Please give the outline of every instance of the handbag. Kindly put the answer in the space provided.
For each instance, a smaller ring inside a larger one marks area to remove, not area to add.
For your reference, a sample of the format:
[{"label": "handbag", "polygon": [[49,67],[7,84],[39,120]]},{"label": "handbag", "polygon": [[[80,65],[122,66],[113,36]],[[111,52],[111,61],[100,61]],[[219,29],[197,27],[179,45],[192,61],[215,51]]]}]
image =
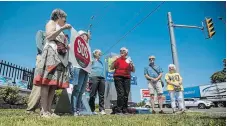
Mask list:
[{"label": "handbag", "polygon": [[177,92],[180,92],[181,91],[181,87],[179,86],[180,87],[174,86],[174,90]]},{"label": "handbag", "polygon": [[57,52],[61,55],[65,55],[67,51],[67,49],[65,45],[66,44],[64,44],[60,42],[56,42],[57,48]]},{"label": "handbag", "polygon": [[[181,86],[174,86],[174,91],[179,92],[181,91]],[[171,78],[172,77],[168,76],[170,79],[171,81]]]},{"label": "handbag", "polygon": [[[160,74],[156,69],[151,66],[152,69],[159,75]],[[164,87],[164,82],[160,79],[162,87]]]}]

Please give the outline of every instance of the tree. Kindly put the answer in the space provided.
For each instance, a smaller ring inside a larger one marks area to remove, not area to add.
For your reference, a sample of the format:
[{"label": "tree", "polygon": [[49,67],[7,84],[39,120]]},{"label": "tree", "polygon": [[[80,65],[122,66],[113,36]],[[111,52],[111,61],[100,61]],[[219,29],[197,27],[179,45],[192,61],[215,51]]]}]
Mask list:
[{"label": "tree", "polygon": [[142,107],[146,104],[144,100],[141,102],[137,103],[137,107]]},{"label": "tree", "polygon": [[210,78],[211,78],[211,83],[217,83],[226,82],[226,59],[223,60],[223,65],[224,67],[222,71],[215,72]]}]

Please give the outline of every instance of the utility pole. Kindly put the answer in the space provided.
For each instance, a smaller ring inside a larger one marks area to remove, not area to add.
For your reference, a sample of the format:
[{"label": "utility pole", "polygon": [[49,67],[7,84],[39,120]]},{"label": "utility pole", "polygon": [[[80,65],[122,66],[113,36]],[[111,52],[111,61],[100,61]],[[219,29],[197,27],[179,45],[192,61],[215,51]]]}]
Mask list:
[{"label": "utility pole", "polygon": [[167,17],[168,15],[168,23],[170,38],[171,45],[172,57],[173,63],[176,67],[176,71],[179,73],[180,70],[179,69],[178,57],[177,53],[176,42],[174,32],[174,27],[187,28],[194,28],[202,30],[204,29],[203,25],[203,21],[202,23],[202,27],[197,26],[183,25],[174,24],[172,18],[171,12],[168,12]]},{"label": "utility pole", "polygon": [[169,30],[171,45],[172,57],[173,63],[176,67],[176,70],[179,74],[179,69],[178,58],[176,46],[176,44],[174,32],[174,28],[172,19],[171,12],[168,12],[168,22]]},{"label": "utility pole", "polygon": [[[179,68],[178,57],[177,53],[176,42],[174,32],[174,27],[189,28],[194,28],[202,30],[204,30],[203,23],[202,21],[202,27],[195,26],[183,25],[178,25],[173,23],[171,12],[168,12],[167,16],[168,18],[168,24],[170,37],[171,47],[172,55],[173,63],[176,67],[176,71],[179,73],[180,73],[179,70],[180,72]],[[184,96],[183,94],[183,102],[185,108]]]}]

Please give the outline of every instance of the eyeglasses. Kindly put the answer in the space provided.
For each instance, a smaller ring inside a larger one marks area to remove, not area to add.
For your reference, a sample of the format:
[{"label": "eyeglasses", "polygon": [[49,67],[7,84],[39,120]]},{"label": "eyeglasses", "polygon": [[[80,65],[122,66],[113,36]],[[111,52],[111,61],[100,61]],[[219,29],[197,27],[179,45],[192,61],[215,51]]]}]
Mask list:
[{"label": "eyeglasses", "polygon": [[154,60],[156,60],[154,58],[150,58],[149,61]]},{"label": "eyeglasses", "polygon": [[120,50],[120,52],[126,52],[126,50]]}]

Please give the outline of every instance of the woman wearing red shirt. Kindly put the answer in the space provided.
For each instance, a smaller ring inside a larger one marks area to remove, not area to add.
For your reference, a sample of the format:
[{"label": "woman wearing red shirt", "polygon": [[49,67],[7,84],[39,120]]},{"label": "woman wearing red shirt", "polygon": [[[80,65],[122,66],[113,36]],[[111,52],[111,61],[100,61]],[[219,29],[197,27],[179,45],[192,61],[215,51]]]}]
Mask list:
[{"label": "woman wearing red shirt", "polygon": [[135,68],[133,63],[130,58],[130,57],[127,58],[128,53],[128,49],[127,49],[124,47],[123,46],[120,50],[120,57],[115,60],[112,65],[111,69],[115,69],[114,76],[114,81],[117,94],[117,105],[116,114],[126,114],[128,113],[127,109],[128,105],[128,97],[130,90],[131,72],[135,72]]}]

